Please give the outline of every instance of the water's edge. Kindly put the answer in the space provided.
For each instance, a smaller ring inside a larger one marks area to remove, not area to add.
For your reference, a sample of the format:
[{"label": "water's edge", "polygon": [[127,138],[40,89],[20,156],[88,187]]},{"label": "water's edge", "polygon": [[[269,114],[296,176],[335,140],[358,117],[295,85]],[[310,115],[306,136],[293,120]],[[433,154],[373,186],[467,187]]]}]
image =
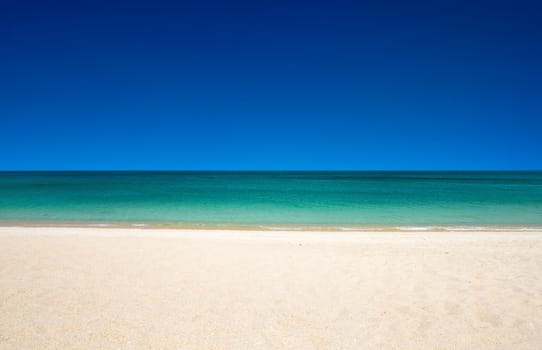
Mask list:
[{"label": "water's edge", "polygon": [[480,226],[457,225],[401,226],[370,225],[366,226],[360,225],[351,226],[321,225],[265,225],[249,224],[245,225],[224,223],[225,224],[193,223],[155,222],[92,222],[70,221],[22,221],[0,220],[0,227],[45,227],[52,228],[56,227],[65,228],[109,228],[154,229],[202,230],[229,230],[252,231],[298,231],[335,232],[542,232],[542,226],[523,226],[502,225]]}]

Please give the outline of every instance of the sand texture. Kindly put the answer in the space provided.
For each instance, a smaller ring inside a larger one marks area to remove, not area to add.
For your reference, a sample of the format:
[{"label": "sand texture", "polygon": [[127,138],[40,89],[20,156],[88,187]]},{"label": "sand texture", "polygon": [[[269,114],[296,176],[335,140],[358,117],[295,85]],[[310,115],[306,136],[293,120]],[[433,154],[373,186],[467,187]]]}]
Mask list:
[{"label": "sand texture", "polygon": [[389,232],[369,233],[219,231],[91,228],[4,228],[0,229],[0,349],[542,349],[542,232],[453,232]]}]

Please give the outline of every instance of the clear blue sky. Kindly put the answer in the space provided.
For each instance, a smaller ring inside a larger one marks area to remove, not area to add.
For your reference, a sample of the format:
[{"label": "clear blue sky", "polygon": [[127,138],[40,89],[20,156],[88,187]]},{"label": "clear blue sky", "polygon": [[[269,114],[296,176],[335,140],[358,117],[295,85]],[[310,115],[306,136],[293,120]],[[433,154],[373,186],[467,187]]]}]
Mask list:
[{"label": "clear blue sky", "polygon": [[0,6],[0,169],[425,169],[542,169],[542,3],[535,1],[294,1],[112,1],[46,1],[4,0]]}]

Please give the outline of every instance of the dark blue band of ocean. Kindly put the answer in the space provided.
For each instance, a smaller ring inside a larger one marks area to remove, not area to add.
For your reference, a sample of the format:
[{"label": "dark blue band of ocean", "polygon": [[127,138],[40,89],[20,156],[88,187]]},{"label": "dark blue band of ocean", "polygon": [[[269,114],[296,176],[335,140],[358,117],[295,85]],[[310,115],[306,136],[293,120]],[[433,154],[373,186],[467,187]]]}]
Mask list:
[{"label": "dark blue band of ocean", "polygon": [[525,228],[542,227],[542,171],[489,172],[437,171],[385,172],[318,172],[272,171],[266,172],[160,171],[90,172],[0,172],[0,223],[47,223],[64,224],[77,223],[107,225],[158,225],[220,227],[225,226],[240,226],[270,228],[306,227],[337,228],[425,228],[444,227],[453,228],[504,227]]}]

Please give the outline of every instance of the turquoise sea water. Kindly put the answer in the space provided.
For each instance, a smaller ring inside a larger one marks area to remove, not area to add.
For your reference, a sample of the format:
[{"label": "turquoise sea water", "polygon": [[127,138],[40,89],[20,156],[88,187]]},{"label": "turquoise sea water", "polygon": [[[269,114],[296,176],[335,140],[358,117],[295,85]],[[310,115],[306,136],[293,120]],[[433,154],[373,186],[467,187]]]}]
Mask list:
[{"label": "turquoise sea water", "polygon": [[398,228],[407,229],[435,227],[456,228],[501,227],[528,228],[542,227],[542,172],[0,172],[0,224],[25,223],[41,223],[99,225],[160,225],[213,227],[218,226],[237,226],[275,228],[303,227],[338,228]]}]

